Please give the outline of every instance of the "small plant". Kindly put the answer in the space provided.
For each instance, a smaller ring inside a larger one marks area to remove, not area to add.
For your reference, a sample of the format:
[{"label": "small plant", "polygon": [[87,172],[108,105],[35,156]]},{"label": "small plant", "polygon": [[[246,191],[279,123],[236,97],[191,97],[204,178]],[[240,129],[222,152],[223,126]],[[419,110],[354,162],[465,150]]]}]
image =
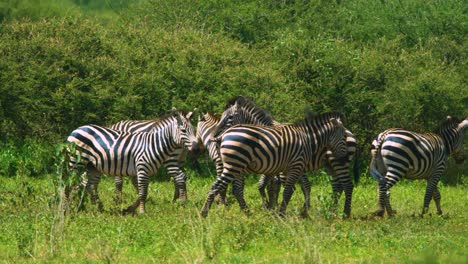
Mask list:
[{"label": "small plant", "polygon": [[336,218],[336,207],[334,203],[333,194],[326,195],[320,194],[318,195],[318,199],[320,206],[320,214],[324,216],[327,221],[332,220],[335,216]]},{"label": "small plant", "polygon": [[[83,172],[78,166],[70,166],[71,155],[75,155],[75,162],[80,163],[80,155],[74,154],[76,148],[74,144],[61,144],[56,147],[54,158],[54,163],[56,170],[52,177],[55,193],[52,199],[51,205],[53,214],[53,218],[50,236],[50,250],[52,254],[54,254],[64,228],[66,215],[71,212],[75,212],[83,206],[83,196],[84,192],[83,188],[79,188],[81,181],[81,176]],[[76,209],[73,205],[75,200],[78,201]]]}]

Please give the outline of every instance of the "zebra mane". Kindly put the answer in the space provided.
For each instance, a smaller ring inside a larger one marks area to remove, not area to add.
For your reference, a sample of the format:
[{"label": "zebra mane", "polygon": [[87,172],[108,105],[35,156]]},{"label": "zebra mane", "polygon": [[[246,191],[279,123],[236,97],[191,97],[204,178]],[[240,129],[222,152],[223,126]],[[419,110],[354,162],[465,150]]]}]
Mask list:
[{"label": "zebra mane", "polygon": [[459,124],[461,122],[459,118],[455,117],[447,117],[447,118],[440,126],[437,132],[440,134],[441,132],[449,130],[456,128]]},{"label": "zebra mane", "polygon": [[273,118],[270,113],[266,110],[258,106],[254,103],[252,99],[246,97],[240,96],[238,96],[233,99],[230,100],[226,108],[226,110],[233,106],[236,102],[238,106],[238,107],[244,110],[248,110],[251,116],[255,117],[257,119],[265,121],[265,125],[273,125],[274,121]]},{"label": "zebra mane", "polygon": [[241,95],[237,96],[235,96],[228,100],[225,106],[224,110],[226,110],[236,103],[236,101],[238,105],[244,105],[246,102],[247,101],[253,102],[253,99],[249,97],[245,97]]},{"label": "zebra mane", "polygon": [[322,125],[323,124],[328,123],[331,118],[340,119],[343,123],[344,116],[342,113],[338,112],[329,112],[323,113],[316,115],[314,115],[311,111],[307,111],[306,117],[304,121],[307,123],[312,124]]},{"label": "zebra mane", "polygon": [[205,122],[209,120],[211,120],[215,122],[218,122],[220,119],[221,118],[212,112],[208,112],[204,114],[202,113],[199,117],[199,122],[202,121],[200,122]]},{"label": "zebra mane", "polygon": [[203,115],[209,116],[207,117],[214,119],[218,119],[219,121],[220,117],[219,116],[212,112],[209,112]]}]

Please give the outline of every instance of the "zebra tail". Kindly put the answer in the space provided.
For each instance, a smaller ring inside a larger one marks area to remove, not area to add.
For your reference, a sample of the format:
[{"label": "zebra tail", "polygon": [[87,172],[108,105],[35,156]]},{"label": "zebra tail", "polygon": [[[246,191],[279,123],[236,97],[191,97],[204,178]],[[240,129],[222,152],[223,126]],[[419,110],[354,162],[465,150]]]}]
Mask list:
[{"label": "zebra tail", "polygon": [[208,141],[211,142],[212,142],[218,145],[220,144],[222,136],[216,136],[218,137],[213,137],[213,138]]},{"label": "zebra tail", "polygon": [[371,153],[371,162],[369,168],[369,172],[374,179],[379,180],[383,179],[385,177],[380,173],[379,168],[379,163],[382,165],[383,161],[381,154],[381,146],[383,142],[384,141],[380,140],[377,139],[372,142]]}]

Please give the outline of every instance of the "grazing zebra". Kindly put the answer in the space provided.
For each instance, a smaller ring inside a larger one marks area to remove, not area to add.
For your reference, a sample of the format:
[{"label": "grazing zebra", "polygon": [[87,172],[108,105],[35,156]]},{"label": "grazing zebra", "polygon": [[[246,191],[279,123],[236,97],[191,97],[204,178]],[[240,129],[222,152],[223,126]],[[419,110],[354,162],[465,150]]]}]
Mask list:
[{"label": "grazing zebra", "polygon": [[[224,190],[235,178],[239,184],[234,183],[233,191],[242,209],[247,210],[247,206],[243,197],[243,180],[241,174],[247,172],[270,175],[277,175],[283,172],[286,176],[285,190],[283,194],[283,199],[280,209],[280,214],[284,215],[288,203],[294,191],[294,184],[307,170],[312,154],[321,151],[325,148],[331,151],[336,158],[346,158],[347,152],[345,137],[345,129],[340,121],[341,115],[333,113],[329,113],[318,116],[309,116],[302,122],[295,124],[279,126],[239,125],[229,128],[220,137],[220,154],[223,165],[223,171],[221,175],[212,185],[204,206],[201,212],[202,216],[206,216],[216,194]],[[308,209],[304,203],[304,212]]]},{"label": "grazing zebra", "polygon": [[123,212],[134,212],[139,205],[139,212],[144,214],[149,180],[149,176],[157,172],[162,163],[169,158],[174,151],[182,145],[190,151],[197,151],[198,145],[191,123],[181,112],[173,111],[169,116],[162,118],[153,131],[146,133],[136,133],[122,132],[94,125],[83,126],[73,131],[66,141],[76,144],[76,154],[81,156],[82,161],[78,165],[72,157],[71,166],[85,166],[89,179],[86,189],[91,195],[93,202],[100,201],[96,190],[102,173],[113,176],[132,176],[132,182],[138,191],[138,199]]},{"label": "grazing zebra", "polygon": [[[317,153],[313,153],[308,171],[316,170],[325,166],[332,177],[331,185],[332,185],[334,204],[337,205],[339,197],[344,190],[345,194],[345,199],[344,214],[349,217],[351,212],[352,194],[354,186],[351,178],[349,174],[349,167],[356,151],[356,139],[350,131],[346,129],[346,141],[348,152],[348,160],[338,160],[325,149]],[[272,119],[271,115],[261,108],[255,105],[252,101],[241,96],[230,102],[230,106],[224,111],[220,121],[218,123],[216,134],[220,134],[228,128],[237,124],[259,124],[269,126],[281,126],[282,124]],[[280,188],[277,186],[280,182],[278,178],[274,179],[263,174],[259,181],[258,188],[261,195],[264,207],[272,208],[276,206]],[[301,188],[305,198],[306,204],[310,204],[310,183],[304,174],[300,179]],[[269,198],[267,203],[265,189],[267,185],[269,188],[268,192]],[[285,182],[285,176],[280,174],[282,181]]]},{"label": "grazing zebra", "polygon": [[[187,153],[183,146],[179,146],[170,155],[168,159],[163,162],[163,164],[166,168],[169,175],[173,178],[175,190],[174,192],[173,201],[175,201],[180,198],[181,202],[186,202],[187,197],[186,194],[186,181],[187,177],[180,167],[185,160]],[[135,133],[144,132],[152,132],[158,129],[159,120],[124,120],[110,126],[110,128],[118,131]],[[121,176],[115,176],[116,195],[116,199],[118,202],[122,201],[122,185],[123,181]],[[186,115],[186,119],[190,120],[194,112],[190,112]]]},{"label": "grazing zebra", "polygon": [[437,133],[421,134],[397,128],[389,129],[379,134],[372,143],[371,153],[372,157],[370,168],[370,174],[379,181],[378,198],[378,209],[373,214],[383,216],[385,212],[391,217],[394,213],[390,205],[390,188],[399,180],[404,177],[410,179],[426,179],[427,183],[422,212],[422,216],[427,212],[431,200],[434,199],[437,209],[437,214],[442,214],[440,203],[441,196],[437,186],[442,174],[445,169],[448,157],[452,154],[457,163],[462,163],[464,159],[463,154],[463,147],[464,131],[468,126],[468,118],[461,122],[457,118],[447,117],[447,119],[442,125]]}]

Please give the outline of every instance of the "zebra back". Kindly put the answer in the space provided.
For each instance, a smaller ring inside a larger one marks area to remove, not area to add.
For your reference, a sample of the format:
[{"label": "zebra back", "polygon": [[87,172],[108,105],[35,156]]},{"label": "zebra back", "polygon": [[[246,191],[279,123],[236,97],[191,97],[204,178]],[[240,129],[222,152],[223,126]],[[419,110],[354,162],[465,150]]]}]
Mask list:
[{"label": "zebra back", "polygon": [[[304,161],[304,166],[310,164],[313,153],[319,152],[326,148],[330,150],[337,159],[342,158],[347,155],[345,136],[345,130],[342,124],[338,119],[339,114],[325,114],[308,118],[302,122],[290,125],[274,126],[249,125],[247,124],[234,126],[228,129],[222,136],[221,153],[224,151],[228,153],[233,150],[231,146],[236,145],[235,149],[240,156],[250,156],[246,153],[255,152],[262,152],[265,156],[262,163],[267,164],[262,166],[269,169],[264,171],[253,169],[254,172],[263,173],[277,173],[281,172],[280,167],[287,164],[297,157]],[[227,154],[231,156],[234,154]]]},{"label": "zebra back", "polygon": [[143,132],[149,132],[156,127],[156,124],[161,121],[157,119],[153,119],[155,120],[123,120],[116,123],[110,126],[109,127],[109,128],[120,131],[125,132],[130,132],[134,133]]},{"label": "zebra back", "polygon": [[175,112],[169,116],[161,119],[150,132],[132,133],[119,131],[94,125],[83,126],[73,131],[66,141],[76,143],[78,153],[87,161],[92,163],[96,169],[103,173],[116,176],[135,176],[137,170],[136,166],[138,162],[143,162],[147,164],[146,169],[150,173],[155,173],[160,164],[177,148],[182,145],[189,149],[197,148],[197,144],[191,123],[180,112]]}]

